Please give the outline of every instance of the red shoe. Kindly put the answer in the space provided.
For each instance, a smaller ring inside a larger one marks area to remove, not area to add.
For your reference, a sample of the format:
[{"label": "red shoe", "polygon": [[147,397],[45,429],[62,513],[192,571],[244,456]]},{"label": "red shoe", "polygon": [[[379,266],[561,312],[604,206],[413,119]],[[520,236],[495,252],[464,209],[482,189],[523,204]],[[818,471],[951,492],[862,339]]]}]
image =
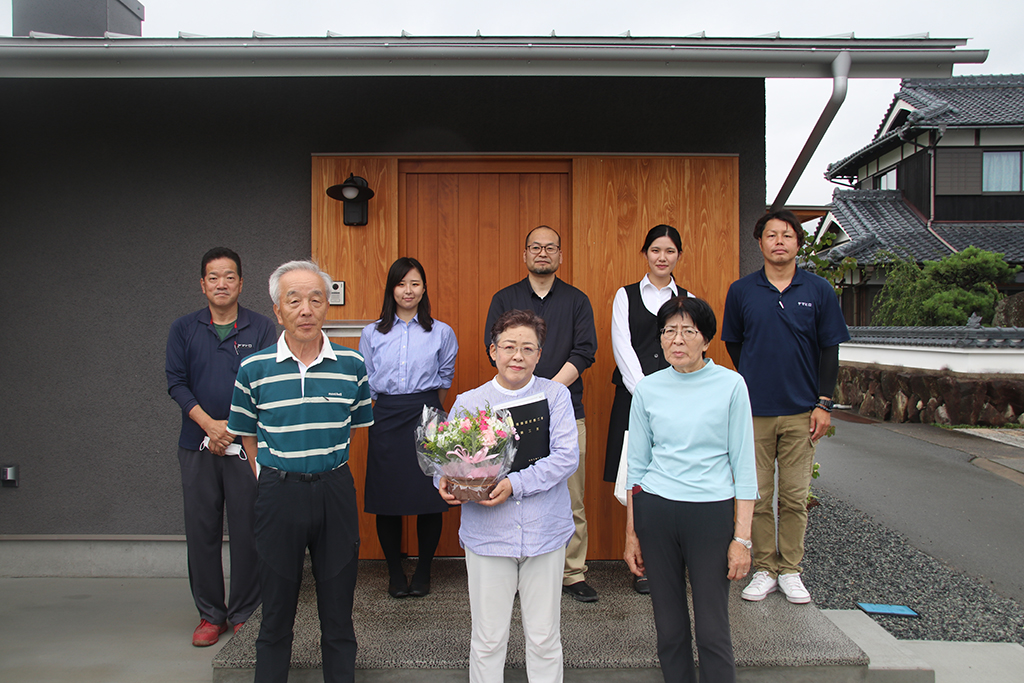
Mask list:
[{"label": "red shoe", "polygon": [[192,643],[194,647],[203,647],[210,646],[218,642],[220,635],[226,632],[228,627],[227,623],[216,624],[212,624],[203,618],[199,625],[194,631]]},{"label": "red shoe", "polygon": [[233,629],[233,634],[237,634],[240,629],[244,626],[244,622],[234,624]]}]

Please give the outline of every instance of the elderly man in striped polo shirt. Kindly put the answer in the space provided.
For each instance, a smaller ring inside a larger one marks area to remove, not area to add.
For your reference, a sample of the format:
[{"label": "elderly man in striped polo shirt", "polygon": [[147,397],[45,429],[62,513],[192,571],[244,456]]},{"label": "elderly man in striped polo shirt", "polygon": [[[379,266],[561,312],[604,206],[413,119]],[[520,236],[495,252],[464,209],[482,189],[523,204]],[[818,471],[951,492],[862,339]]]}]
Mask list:
[{"label": "elderly man in striped polo shirt", "polygon": [[227,430],[242,437],[244,448],[261,466],[255,510],[255,532],[264,615],[257,643],[256,683],[288,680],[294,622],[306,548],[310,550],[317,592],[325,683],[354,681],[356,643],[352,620],[353,597],[357,571],[359,539],[355,488],[347,463],[350,429],[373,424],[369,385],[362,356],[354,350],[332,344],[321,329],[327,314],[331,278],[310,261],[293,261],[278,267],[270,277],[270,291],[278,321],[286,329],[276,344],[243,360],[235,384]]}]

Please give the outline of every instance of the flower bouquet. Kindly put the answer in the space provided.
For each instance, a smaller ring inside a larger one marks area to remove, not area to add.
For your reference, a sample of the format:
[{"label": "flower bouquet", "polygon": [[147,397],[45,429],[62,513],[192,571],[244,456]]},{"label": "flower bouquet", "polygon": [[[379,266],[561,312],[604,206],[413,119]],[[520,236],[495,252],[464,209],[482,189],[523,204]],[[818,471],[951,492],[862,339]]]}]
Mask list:
[{"label": "flower bouquet", "polygon": [[420,424],[415,433],[417,457],[422,471],[427,475],[445,477],[449,482],[448,490],[461,502],[486,500],[497,483],[511,468],[516,452],[518,438],[508,410],[493,410],[489,407],[473,413],[465,410],[447,417],[442,411],[424,405]]}]

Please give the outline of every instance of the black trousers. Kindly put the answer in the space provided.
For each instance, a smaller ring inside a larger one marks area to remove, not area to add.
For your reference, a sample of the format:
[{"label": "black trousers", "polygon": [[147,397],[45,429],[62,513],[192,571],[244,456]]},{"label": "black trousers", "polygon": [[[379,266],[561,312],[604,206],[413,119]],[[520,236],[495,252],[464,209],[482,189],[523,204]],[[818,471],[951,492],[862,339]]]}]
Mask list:
[{"label": "black trousers", "polygon": [[634,522],[649,583],[656,627],[658,656],[666,683],[697,681],[691,644],[692,630],[688,611],[685,578],[688,569],[692,593],[696,637],[701,683],[733,683],[736,679],[728,610],[729,583],[727,553],[733,534],[734,500],[703,503],[671,501],[643,491],[633,494]]},{"label": "black trousers", "polygon": [[352,609],[358,565],[359,532],[355,492],[351,471],[347,465],[308,481],[282,477],[280,472],[266,467],[261,471],[256,509],[256,542],[259,555],[259,572],[263,598],[263,619],[256,645],[256,683],[282,683],[287,680],[291,656],[294,623],[306,549],[310,552],[316,585],[325,683],[351,683],[354,679],[356,642],[352,619]]},{"label": "black trousers", "polygon": [[[256,548],[254,538],[254,509],[257,487],[249,463],[235,456],[218,456],[206,451],[193,451],[179,447],[178,453],[183,489],[185,526],[190,584],[194,600],[201,617],[214,625],[229,621],[234,624],[244,623],[260,603]],[[231,579],[228,599],[226,604],[222,563],[223,529],[225,507],[227,512],[230,538]]]}]

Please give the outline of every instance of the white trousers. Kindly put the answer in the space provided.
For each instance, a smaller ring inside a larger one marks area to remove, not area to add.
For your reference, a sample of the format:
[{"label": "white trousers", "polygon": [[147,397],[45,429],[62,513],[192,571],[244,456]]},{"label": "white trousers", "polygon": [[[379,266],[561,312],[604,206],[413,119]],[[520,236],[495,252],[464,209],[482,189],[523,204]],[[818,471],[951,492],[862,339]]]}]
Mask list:
[{"label": "white trousers", "polygon": [[466,558],[472,622],[471,649],[469,663],[470,683],[503,683],[504,671],[514,597],[519,592],[525,643],[525,657],[528,680],[532,683],[560,683],[563,679],[563,660],[560,636],[560,607],[565,548],[560,549],[539,556],[524,558],[480,556],[466,548]]}]

